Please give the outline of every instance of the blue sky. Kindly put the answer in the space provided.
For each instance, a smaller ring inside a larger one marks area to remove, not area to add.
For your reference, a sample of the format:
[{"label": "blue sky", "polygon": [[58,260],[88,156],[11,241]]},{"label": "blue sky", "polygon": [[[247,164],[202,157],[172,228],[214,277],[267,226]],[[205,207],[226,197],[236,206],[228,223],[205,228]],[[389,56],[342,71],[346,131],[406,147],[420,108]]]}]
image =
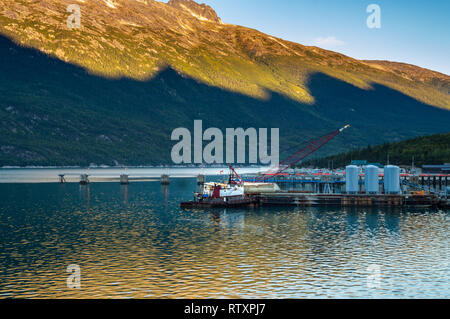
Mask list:
[{"label": "blue sky", "polygon": [[[213,7],[221,18],[223,22],[251,27],[268,34],[306,45],[314,45],[342,53],[358,59],[378,59],[410,63],[444,73],[450,74],[450,20],[448,16],[450,12],[450,0],[431,0],[427,1],[409,0],[295,0],[197,0],[197,2],[205,3]],[[366,12],[368,4],[378,4],[381,9],[381,29],[369,29],[366,23],[367,17],[371,14]]]}]

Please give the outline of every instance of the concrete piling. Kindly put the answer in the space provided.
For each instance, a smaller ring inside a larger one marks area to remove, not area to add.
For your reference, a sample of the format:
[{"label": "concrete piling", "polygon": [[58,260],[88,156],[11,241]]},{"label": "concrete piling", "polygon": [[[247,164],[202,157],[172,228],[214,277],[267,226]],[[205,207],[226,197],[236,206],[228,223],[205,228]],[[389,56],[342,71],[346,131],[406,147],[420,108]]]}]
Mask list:
[{"label": "concrete piling", "polygon": [[125,174],[121,174],[123,175],[120,175],[120,184],[123,185],[128,185],[129,183],[129,176]]},{"label": "concrete piling", "polygon": [[87,174],[84,174],[80,175],[80,184],[82,185],[86,185],[90,183],[89,178],[88,179],[89,175]]},{"label": "concrete piling", "polygon": [[170,183],[169,176],[165,174],[164,173],[161,177],[161,185],[169,185]]},{"label": "concrete piling", "polygon": [[205,175],[199,174],[197,177],[197,184],[199,185],[203,185],[205,182]]}]

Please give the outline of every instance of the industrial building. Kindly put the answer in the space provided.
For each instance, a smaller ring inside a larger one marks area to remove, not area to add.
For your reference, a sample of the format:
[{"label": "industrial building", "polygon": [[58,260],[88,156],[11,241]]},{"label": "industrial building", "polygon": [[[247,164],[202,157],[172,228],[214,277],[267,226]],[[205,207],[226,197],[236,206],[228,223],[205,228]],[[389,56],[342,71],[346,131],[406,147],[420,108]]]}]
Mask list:
[{"label": "industrial building", "polygon": [[423,165],[422,168],[422,173],[425,174],[450,174],[450,163],[444,163],[446,164],[438,165]]}]

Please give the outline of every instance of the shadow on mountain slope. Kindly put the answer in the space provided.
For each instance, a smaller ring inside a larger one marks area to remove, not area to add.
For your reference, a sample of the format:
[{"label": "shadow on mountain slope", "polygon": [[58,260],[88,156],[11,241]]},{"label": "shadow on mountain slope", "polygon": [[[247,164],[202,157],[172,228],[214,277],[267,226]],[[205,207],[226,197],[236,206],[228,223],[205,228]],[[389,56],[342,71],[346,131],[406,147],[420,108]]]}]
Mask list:
[{"label": "shadow on mountain slope", "polygon": [[5,37],[0,37],[0,50],[2,58],[0,62],[0,165],[86,165],[90,163],[105,164],[123,163],[128,165],[170,163],[171,131],[179,126],[192,129],[194,119],[202,119],[204,127],[217,127],[223,129],[227,127],[280,127],[281,148],[297,144],[307,139],[321,135],[350,123],[354,127],[325,147],[321,154],[340,151],[357,146],[397,140],[420,135],[449,131],[450,112],[424,104],[399,92],[378,84],[371,90],[363,90],[321,73],[311,74],[308,87],[316,101],[314,105],[302,104],[272,91],[269,100],[261,100],[207,85],[186,77],[169,68],[147,81],[139,81],[131,79],[108,79],[87,73],[84,69],[47,56],[36,50],[20,47]]}]

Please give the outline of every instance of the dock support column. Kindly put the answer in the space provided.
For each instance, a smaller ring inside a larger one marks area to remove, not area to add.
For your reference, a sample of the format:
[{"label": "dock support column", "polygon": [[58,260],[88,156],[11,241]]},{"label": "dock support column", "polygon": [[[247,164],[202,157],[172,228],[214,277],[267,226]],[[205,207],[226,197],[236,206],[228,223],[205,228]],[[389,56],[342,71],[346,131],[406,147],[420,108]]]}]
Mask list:
[{"label": "dock support column", "polygon": [[197,187],[198,193],[203,195],[204,189],[205,179],[205,175],[199,174],[197,177]]},{"label": "dock support column", "polygon": [[120,184],[123,185],[128,185],[129,183],[129,176],[124,174],[120,175]]},{"label": "dock support column", "polygon": [[169,176],[165,174],[164,173],[161,177],[161,185],[170,185],[170,183]]},{"label": "dock support column", "polygon": [[205,175],[199,174],[197,177],[197,184],[199,185],[203,185],[205,182]]},{"label": "dock support column", "polygon": [[90,183],[89,178],[88,179],[89,175],[87,174],[84,174],[80,175],[80,184],[82,185],[86,185]]}]

